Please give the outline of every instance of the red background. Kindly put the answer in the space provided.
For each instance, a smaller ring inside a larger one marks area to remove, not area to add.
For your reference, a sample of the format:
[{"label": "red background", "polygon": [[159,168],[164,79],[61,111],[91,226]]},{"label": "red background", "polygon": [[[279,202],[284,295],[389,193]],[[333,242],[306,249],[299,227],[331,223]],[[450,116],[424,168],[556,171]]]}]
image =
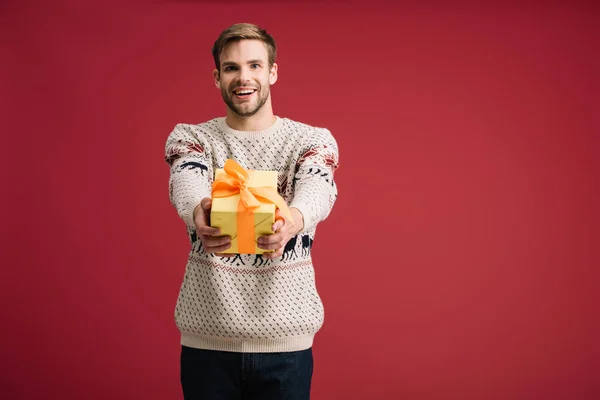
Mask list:
[{"label": "red background", "polygon": [[212,81],[210,48],[218,33],[233,22],[250,21],[266,27],[278,40],[280,76],[272,90],[275,114],[330,128],[340,146],[339,199],[330,218],[319,227],[313,253],[319,291],[326,306],[325,326],[316,338],[313,399],[591,399],[600,397],[599,330],[599,134],[599,8],[585,3],[448,3],[444,2],[391,5],[375,0],[326,3],[310,2],[132,2],[126,6],[37,1],[3,2],[0,8],[2,43],[2,227],[0,397],[8,399],[179,399],[179,337],[172,316],[189,246],[184,227],[168,200],[168,168],[163,160],[165,139],[177,122],[197,123],[224,114],[224,105]]}]

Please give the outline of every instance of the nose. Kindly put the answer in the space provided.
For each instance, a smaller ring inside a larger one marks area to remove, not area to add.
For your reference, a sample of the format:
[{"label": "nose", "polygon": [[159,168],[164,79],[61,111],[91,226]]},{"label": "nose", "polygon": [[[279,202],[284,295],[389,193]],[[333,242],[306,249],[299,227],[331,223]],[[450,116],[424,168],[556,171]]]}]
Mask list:
[{"label": "nose", "polygon": [[246,66],[242,66],[239,70],[238,78],[240,83],[242,84],[249,81],[250,79],[250,69]]}]

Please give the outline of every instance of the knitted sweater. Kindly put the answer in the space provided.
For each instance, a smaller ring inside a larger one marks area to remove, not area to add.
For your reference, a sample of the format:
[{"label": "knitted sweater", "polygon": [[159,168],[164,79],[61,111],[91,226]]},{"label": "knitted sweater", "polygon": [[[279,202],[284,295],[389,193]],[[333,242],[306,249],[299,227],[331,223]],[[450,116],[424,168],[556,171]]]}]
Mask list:
[{"label": "knitted sweater", "polygon": [[[222,117],[199,124],[177,124],[166,141],[165,159],[170,167],[169,194],[171,202],[186,225],[191,244],[185,272],[175,308],[175,322],[181,333],[181,344],[189,347],[238,352],[274,352],[303,350],[312,346],[314,336],[323,324],[324,316],[323,304],[316,289],[311,250],[317,224],[328,216],[337,197],[337,188],[332,176],[338,165],[338,149],[336,141],[327,129],[314,127],[285,118],[276,117],[276,123],[262,131],[238,131],[230,128]],[[303,215],[304,225],[302,230],[288,242],[281,257],[271,260],[258,255],[241,254],[228,258],[205,253],[195,231],[193,211],[203,198],[210,197],[215,168],[222,168],[229,157],[246,169],[278,171],[278,192],[290,206],[299,209]]]}]

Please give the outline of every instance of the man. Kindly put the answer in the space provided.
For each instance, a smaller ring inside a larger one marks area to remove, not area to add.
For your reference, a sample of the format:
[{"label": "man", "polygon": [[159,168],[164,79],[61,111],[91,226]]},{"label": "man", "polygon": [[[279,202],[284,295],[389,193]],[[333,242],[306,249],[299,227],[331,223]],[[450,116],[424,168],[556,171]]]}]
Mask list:
[{"label": "man", "polygon": [[[314,336],[323,324],[324,310],[316,288],[310,252],[317,224],[328,216],[337,197],[337,188],[332,176],[338,165],[338,145],[329,131],[273,115],[270,88],[278,79],[275,40],[264,30],[252,24],[236,24],[223,31],[214,44],[212,51],[215,63],[214,81],[227,107],[226,116],[198,124],[177,124],[167,140],[165,158],[170,167],[169,193],[171,202],[186,225],[192,245],[175,311],[176,324],[181,333],[181,383],[185,399],[309,399],[313,367],[312,347]],[[289,207],[293,220],[286,220],[278,209],[273,234],[257,238],[259,248],[273,251],[262,255],[221,253],[229,248],[231,239],[210,226],[211,192],[215,169],[223,168],[226,159],[233,159],[247,170],[278,170],[278,191]]]}]

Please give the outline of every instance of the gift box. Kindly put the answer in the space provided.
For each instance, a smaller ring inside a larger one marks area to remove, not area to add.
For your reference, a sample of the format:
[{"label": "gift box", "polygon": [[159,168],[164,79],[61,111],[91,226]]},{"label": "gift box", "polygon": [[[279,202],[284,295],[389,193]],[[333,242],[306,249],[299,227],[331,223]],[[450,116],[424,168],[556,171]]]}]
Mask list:
[{"label": "gift box", "polygon": [[272,226],[275,221],[276,208],[280,208],[288,220],[292,221],[286,202],[277,192],[278,171],[245,170],[233,160],[227,160],[223,169],[216,169],[212,193],[212,205],[210,217],[211,227],[220,228],[222,235],[231,236],[231,247],[221,253],[254,254],[262,254],[270,251],[258,248],[256,241],[260,236],[272,234]]}]

